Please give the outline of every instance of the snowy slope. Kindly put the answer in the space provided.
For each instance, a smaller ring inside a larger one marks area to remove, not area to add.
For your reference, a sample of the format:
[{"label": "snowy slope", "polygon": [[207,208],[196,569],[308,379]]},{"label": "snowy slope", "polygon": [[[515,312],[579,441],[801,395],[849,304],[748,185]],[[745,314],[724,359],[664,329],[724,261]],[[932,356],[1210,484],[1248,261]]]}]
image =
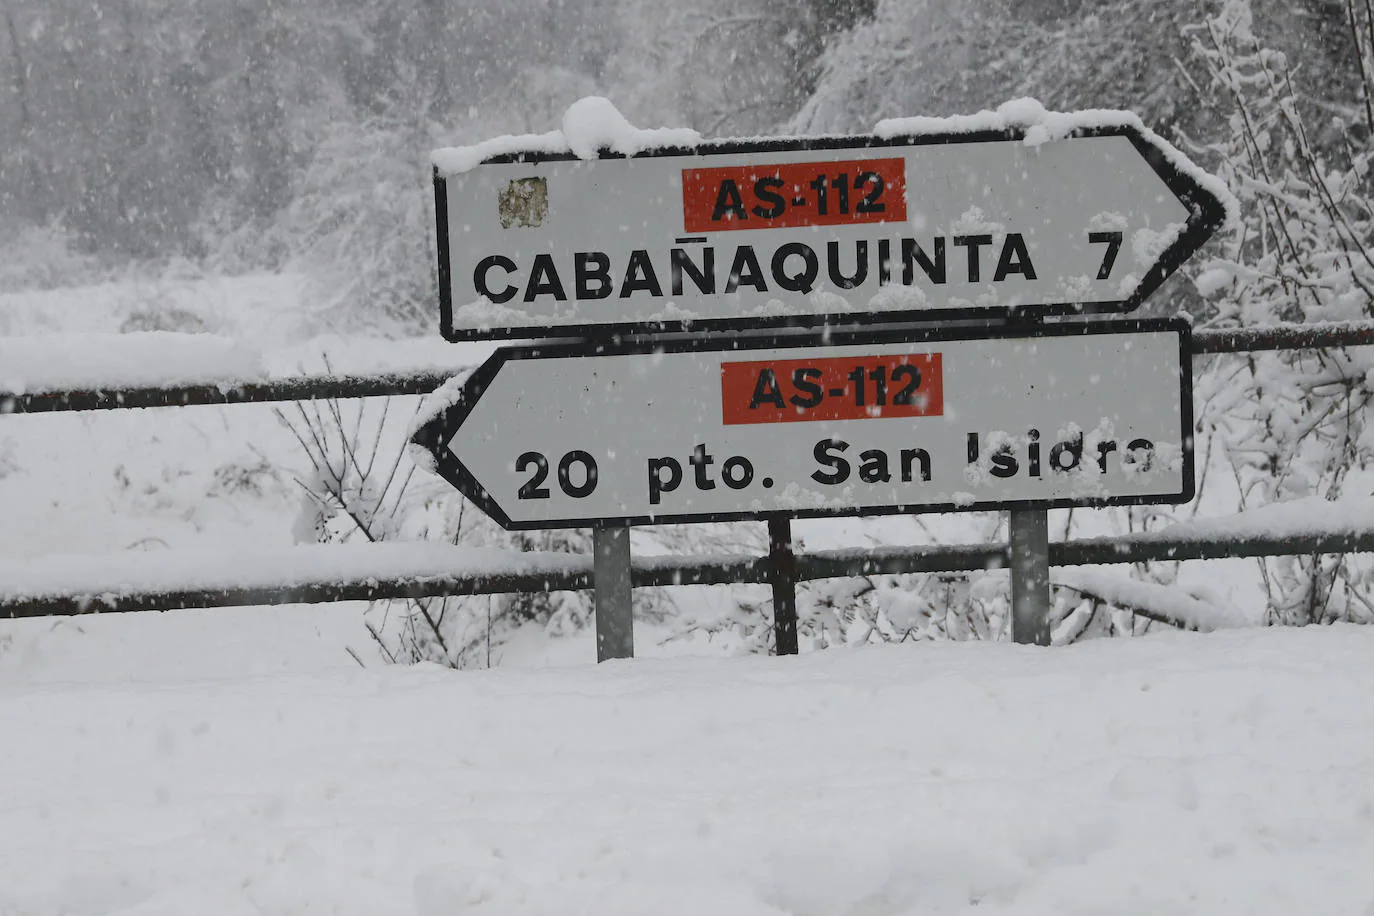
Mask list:
[{"label": "snowy slope", "polygon": [[9,916],[203,916],[539,914],[617,916],[891,916],[946,913],[1067,914],[1374,914],[1374,705],[1374,632],[1350,626],[1102,641],[1054,652],[985,642],[880,648],[782,659],[640,661],[571,669],[458,673],[431,668],[317,671],[232,678],[153,669],[140,678],[98,660],[47,672],[43,686],[6,679],[0,687],[0,824],[0,912]]}]

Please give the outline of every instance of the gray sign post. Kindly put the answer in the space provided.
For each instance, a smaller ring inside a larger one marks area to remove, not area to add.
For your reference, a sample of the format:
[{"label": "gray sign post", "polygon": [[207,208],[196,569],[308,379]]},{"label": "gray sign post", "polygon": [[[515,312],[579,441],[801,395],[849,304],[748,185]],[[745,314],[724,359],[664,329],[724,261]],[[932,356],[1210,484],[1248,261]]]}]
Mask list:
[{"label": "gray sign post", "polygon": [[796,604],[795,557],[792,548],[792,535],[790,519],[785,518],[772,518],[768,520],[770,577],[774,615],[775,655],[795,655],[799,652]]},{"label": "gray sign post", "polygon": [[629,528],[623,525],[597,526],[593,529],[593,565],[595,616],[598,663],[611,659],[632,658],[634,654],[632,604],[631,562]]},{"label": "gray sign post", "polygon": [[1051,643],[1048,520],[1048,512],[1043,509],[1011,509],[1008,514],[1012,607],[1011,632],[1015,643],[1047,646]]}]

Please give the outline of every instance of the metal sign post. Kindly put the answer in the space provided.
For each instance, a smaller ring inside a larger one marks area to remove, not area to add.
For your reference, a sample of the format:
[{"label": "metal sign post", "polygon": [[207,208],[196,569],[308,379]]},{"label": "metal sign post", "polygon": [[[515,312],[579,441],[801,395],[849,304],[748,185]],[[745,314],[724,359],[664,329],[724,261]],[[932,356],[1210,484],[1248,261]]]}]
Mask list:
[{"label": "metal sign post", "polygon": [[1011,634],[1015,643],[1047,646],[1051,643],[1048,514],[1044,509],[1012,509],[1008,515],[1012,607]]},{"label": "metal sign post", "polygon": [[621,525],[593,527],[593,570],[596,632],[598,661],[634,657],[632,602],[631,561],[629,528]]},{"label": "metal sign post", "polygon": [[792,547],[792,536],[790,520],[784,517],[768,519],[770,578],[774,617],[775,655],[795,655],[799,653],[796,601],[795,557]]}]

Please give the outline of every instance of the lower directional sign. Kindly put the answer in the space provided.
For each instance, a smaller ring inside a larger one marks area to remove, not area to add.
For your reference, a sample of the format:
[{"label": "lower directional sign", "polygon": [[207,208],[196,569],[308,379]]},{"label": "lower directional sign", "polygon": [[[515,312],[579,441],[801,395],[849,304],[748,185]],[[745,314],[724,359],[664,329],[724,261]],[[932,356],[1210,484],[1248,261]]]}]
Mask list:
[{"label": "lower directional sign", "polygon": [[418,431],[414,440],[432,451],[440,474],[507,529],[724,520],[777,516],[865,515],[904,512],[1185,502],[1194,495],[1188,327],[1181,321],[1146,320],[1001,329],[913,328],[597,345],[561,344],[502,348],[463,382],[454,399]]}]

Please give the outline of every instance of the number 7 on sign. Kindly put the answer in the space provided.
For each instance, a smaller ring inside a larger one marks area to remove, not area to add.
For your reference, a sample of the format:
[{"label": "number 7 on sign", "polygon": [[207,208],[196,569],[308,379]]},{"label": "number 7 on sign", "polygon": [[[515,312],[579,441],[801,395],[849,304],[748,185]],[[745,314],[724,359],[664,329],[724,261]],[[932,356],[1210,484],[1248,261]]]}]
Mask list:
[{"label": "number 7 on sign", "polygon": [[1088,234],[1090,244],[1106,244],[1107,246],[1097,276],[1098,281],[1109,279],[1123,241],[1123,233],[1119,231],[1095,231]]}]

